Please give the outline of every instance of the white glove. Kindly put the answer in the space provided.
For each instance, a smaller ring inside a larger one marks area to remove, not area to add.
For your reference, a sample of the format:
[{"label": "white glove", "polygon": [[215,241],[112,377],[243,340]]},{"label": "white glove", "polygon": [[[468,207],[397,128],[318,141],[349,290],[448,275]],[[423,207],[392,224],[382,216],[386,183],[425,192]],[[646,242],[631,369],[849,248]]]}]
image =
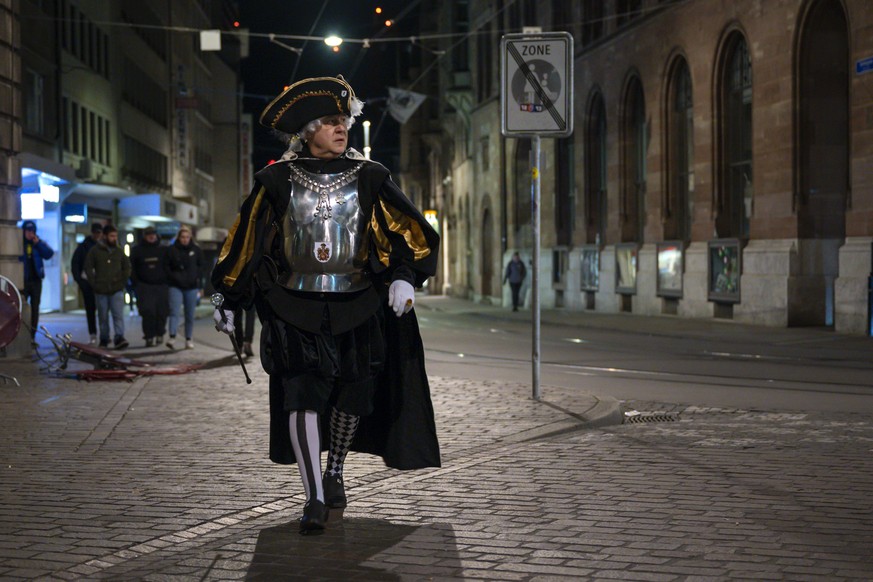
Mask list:
[{"label": "white glove", "polygon": [[[215,330],[231,335],[234,331],[234,312],[230,310],[223,310],[216,308],[214,312]],[[223,311],[227,321],[222,321],[222,311]]]},{"label": "white glove", "polygon": [[408,312],[413,308],[414,302],[414,289],[412,285],[402,280],[396,280],[390,284],[388,295],[388,301],[390,306],[398,317]]}]

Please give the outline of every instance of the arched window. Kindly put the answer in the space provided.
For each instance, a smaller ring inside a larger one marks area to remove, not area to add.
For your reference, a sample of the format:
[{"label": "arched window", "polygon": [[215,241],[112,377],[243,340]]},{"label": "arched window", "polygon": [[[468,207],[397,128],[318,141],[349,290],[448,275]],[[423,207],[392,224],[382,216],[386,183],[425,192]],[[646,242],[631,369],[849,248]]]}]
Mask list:
[{"label": "arched window", "polygon": [[673,68],[670,84],[668,119],[668,193],[666,199],[666,211],[665,238],[689,241],[691,237],[691,226],[693,218],[693,182],[694,178],[693,161],[693,104],[691,79],[688,65],[684,59],[679,59]]},{"label": "arched window", "polygon": [[588,121],[586,131],[585,164],[585,202],[586,224],[586,242],[590,244],[605,244],[607,217],[607,182],[606,111],[602,96],[598,92],[591,100],[588,113]]},{"label": "arched window", "polygon": [[624,103],[624,111],[622,129],[622,149],[623,173],[622,177],[621,232],[622,241],[638,241],[642,243],[645,223],[646,161],[647,144],[645,104],[642,86],[638,77],[633,77],[628,85]]},{"label": "arched window", "polygon": [[729,41],[727,56],[724,62],[721,102],[721,152],[721,198],[716,225],[717,232],[720,237],[748,238],[750,233],[749,223],[752,211],[753,195],[752,138],[752,68],[746,40],[738,34]]}]

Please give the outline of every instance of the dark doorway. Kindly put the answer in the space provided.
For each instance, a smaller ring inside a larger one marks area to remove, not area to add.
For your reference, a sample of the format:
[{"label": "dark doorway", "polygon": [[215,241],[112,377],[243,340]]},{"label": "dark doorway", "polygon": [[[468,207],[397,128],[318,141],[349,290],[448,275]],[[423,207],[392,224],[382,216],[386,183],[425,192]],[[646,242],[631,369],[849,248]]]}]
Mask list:
[{"label": "dark doorway", "polygon": [[839,249],[845,238],[845,217],[849,177],[849,42],[846,16],[839,0],[818,0],[810,7],[801,31],[798,61],[798,144],[797,169],[799,192],[797,210],[801,265],[799,296],[789,318],[789,323],[795,325],[833,325],[834,299],[834,282],[839,273]]},{"label": "dark doorway", "polygon": [[494,232],[492,213],[489,208],[486,208],[483,214],[482,225],[482,235],[481,245],[482,253],[481,257],[482,265],[482,289],[481,293],[484,298],[491,298],[493,287],[492,282],[494,270],[493,236]]},{"label": "dark doorway", "polygon": [[799,238],[845,238],[845,214],[849,167],[848,145],[849,51],[846,19],[839,0],[819,0],[811,9],[802,32],[798,80],[799,84],[799,151],[800,203],[798,211]]}]

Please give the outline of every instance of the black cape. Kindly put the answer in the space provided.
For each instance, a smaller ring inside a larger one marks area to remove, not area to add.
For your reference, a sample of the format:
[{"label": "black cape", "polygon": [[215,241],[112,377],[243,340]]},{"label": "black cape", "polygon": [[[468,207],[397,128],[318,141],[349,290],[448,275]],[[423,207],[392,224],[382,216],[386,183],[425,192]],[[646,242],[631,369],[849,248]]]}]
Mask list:
[{"label": "black cape", "polygon": [[[378,379],[374,399],[374,413],[361,419],[351,450],[381,456],[387,466],[398,469],[414,469],[440,466],[440,455],[420,333],[414,310],[398,319],[387,303],[387,286],[394,280],[404,280],[418,287],[435,272],[438,264],[439,236],[392,180],[385,166],[365,160],[358,179],[358,194],[362,209],[371,209],[369,267],[385,314],[386,365]],[[213,286],[226,297],[226,309],[244,308],[256,302],[263,306],[265,295],[256,283],[265,256],[272,252],[270,230],[287,209],[290,192],[288,162],[279,162],[258,172],[252,193],[246,200],[222,250],[212,276]],[[288,412],[284,410],[281,383],[279,377],[270,377],[270,460],[287,465],[296,462],[290,440]],[[330,173],[342,171],[363,161],[358,155],[330,161],[297,161],[309,170]],[[329,417],[321,417],[322,449],[329,447]],[[258,313],[270,313],[265,308]]]}]

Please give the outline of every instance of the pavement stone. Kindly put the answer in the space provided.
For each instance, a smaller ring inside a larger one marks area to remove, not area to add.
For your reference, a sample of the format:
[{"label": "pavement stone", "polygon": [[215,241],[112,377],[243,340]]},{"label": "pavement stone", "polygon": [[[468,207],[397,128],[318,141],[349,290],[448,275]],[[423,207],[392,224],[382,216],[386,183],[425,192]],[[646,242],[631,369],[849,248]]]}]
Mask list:
[{"label": "pavement stone", "polygon": [[[248,365],[254,383],[246,387],[224,336],[212,332],[206,319],[198,321],[194,350],[132,347],[127,353],[162,363],[208,362],[207,368],[188,375],[140,378],[132,382],[83,382],[39,374],[35,362],[3,361],[1,371],[18,376],[23,386],[0,385],[0,404],[9,414],[0,428],[0,577],[4,580],[454,580],[463,579],[514,580],[873,579],[873,455],[873,424],[867,415],[760,411],[695,407],[649,402],[617,403],[582,391],[548,387],[544,402],[531,401],[527,385],[431,377],[431,385],[444,466],[416,472],[392,471],[370,456],[351,454],[346,469],[350,506],[332,514],[326,535],[311,538],[298,535],[296,525],[304,495],[294,468],[272,465],[267,458],[266,376],[255,361]],[[587,415],[602,402],[612,416],[622,408],[673,413],[674,422],[605,425]],[[48,327],[80,334],[75,317],[45,316]]]}]

